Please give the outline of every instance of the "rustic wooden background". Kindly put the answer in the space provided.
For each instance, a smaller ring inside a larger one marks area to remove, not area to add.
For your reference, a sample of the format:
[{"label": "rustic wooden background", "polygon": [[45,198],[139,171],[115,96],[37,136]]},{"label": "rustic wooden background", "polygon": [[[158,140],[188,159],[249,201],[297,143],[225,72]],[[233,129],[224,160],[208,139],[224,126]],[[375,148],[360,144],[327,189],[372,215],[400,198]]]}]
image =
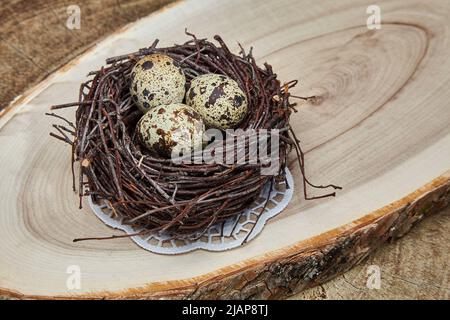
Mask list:
[{"label": "rustic wooden background", "polygon": [[[136,20],[174,1],[170,0],[133,0],[129,1],[121,0],[36,0],[32,1],[22,0],[8,0],[0,2],[0,78],[0,110],[6,107],[10,101],[27,89],[40,81],[55,70],[78,55],[91,46],[97,41],[128,23]],[[78,5],[81,10],[81,28],[72,30],[66,27],[66,22],[68,18],[67,9],[69,5]]]},{"label": "rustic wooden background", "polygon": [[[8,0],[0,3],[0,92],[0,110],[4,109],[13,99],[107,35],[128,23],[149,14],[174,1],[170,0],[79,0],[75,1],[57,0],[39,0],[35,1],[17,0]],[[450,256],[449,252],[450,234],[450,208],[446,211],[426,219],[403,238],[385,246],[363,263],[341,276],[323,285],[303,292],[293,298],[297,299],[450,299]],[[81,30],[70,30],[65,26],[68,15],[66,11],[68,6],[76,3],[81,8]],[[381,275],[381,289],[368,289],[366,285],[368,268],[372,265],[380,266]]]}]

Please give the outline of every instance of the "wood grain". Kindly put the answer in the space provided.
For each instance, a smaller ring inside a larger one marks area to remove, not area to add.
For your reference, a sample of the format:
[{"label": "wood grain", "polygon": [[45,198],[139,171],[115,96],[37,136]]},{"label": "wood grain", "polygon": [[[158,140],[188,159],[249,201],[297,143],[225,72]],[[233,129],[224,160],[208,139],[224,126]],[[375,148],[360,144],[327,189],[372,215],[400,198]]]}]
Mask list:
[{"label": "wood grain", "polygon": [[[326,283],[304,291],[291,297],[291,299],[412,299],[435,299],[450,300],[450,252],[449,248],[450,236],[450,210],[448,206],[444,211],[425,219],[402,238],[392,241],[379,249],[375,254],[368,257],[364,262],[345,273]],[[368,275],[374,266],[379,267],[381,279],[379,288],[372,287],[371,289],[367,287]]]},{"label": "wood grain", "polygon": [[[21,0],[17,1],[0,1],[0,76],[2,80],[0,84],[0,111],[8,105],[13,99],[24,91],[37,83],[88,48],[98,39],[115,31],[126,24],[146,15],[174,1],[168,0],[133,0],[129,1],[111,0],[82,0],[78,1],[60,0],[40,0],[34,1]],[[67,12],[68,5],[79,5],[81,12],[81,29],[72,29],[66,28],[66,22],[69,16]]]},{"label": "wood grain", "polygon": [[[142,20],[103,42],[80,59],[43,82],[0,120],[0,167],[5,178],[0,190],[0,199],[6,213],[0,217],[1,241],[0,275],[3,293],[17,297],[164,298],[280,298],[324,282],[357,264],[388,240],[402,236],[419,220],[448,206],[450,199],[450,121],[448,79],[450,36],[446,14],[450,9],[448,2],[435,0],[424,5],[419,2],[385,1],[380,4],[383,11],[383,28],[370,32],[365,25],[367,1],[343,1],[321,5],[311,1],[285,1],[278,2],[241,1],[237,12],[234,2],[207,3],[183,2],[160,14]],[[184,26],[197,34],[210,37],[218,32],[231,44],[238,40],[246,47],[252,46],[259,63],[266,61],[272,64],[282,80],[300,79],[302,84],[293,94],[319,96],[313,103],[303,105],[293,119],[293,126],[306,149],[310,178],[317,183],[333,182],[345,187],[337,198],[305,203],[302,197],[299,171],[291,164],[298,192],[287,209],[269,223],[259,237],[244,247],[224,253],[196,252],[175,257],[160,256],[143,252],[127,239],[76,244],[71,243],[72,238],[112,233],[86,209],[79,212],[75,195],[70,192],[69,151],[48,137],[51,120],[42,116],[50,104],[68,102],[76,98],[76,87],[88,71],[100,66],[105,57],[135,50],[152,42],[154,34],[159,34],[163,44],[183,41]],[[73,263],[82,269],[82,289],[75,291],[67,290],[65,269]]]}]

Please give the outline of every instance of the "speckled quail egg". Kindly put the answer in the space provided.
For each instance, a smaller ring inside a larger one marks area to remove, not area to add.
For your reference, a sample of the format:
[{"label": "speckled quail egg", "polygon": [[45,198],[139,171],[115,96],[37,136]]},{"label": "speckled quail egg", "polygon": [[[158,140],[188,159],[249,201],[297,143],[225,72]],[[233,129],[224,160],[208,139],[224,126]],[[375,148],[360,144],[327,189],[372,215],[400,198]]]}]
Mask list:
[{"label": "speckled quail egg", "polygon": [[171,57],[161,54],[151,54],[140,59],[133,68],[131,75],[131,94],[133,99],[141,111],[145,113],[150,109],[156,106],[182,102],[185,92],[186,79],[182,70]]},{"label": "speckled quail egg", "polygon": [[213,74],[205,74],[197,77],[192,80],[186,95],[186,100],[187,104],[193,107],[202,117],[207,126],[217,128],[222,130],[237,127],[239,123],[243,120],[247,113],[248,108],[246,96],[235,80],[223,75]]},{"label": "speckled quail egg", "polygon": [[202,136],[205,130],[203,122],[200,115],[191,107],[177,102],[176,104],[164,105],[152,108],[140,119],[137,125],[138,134],[142,142],[146,147],[162,156],[170,157],[174,151],[178,157],[179,152],[185,154],[194,150],[201,150],[202,144]]}]

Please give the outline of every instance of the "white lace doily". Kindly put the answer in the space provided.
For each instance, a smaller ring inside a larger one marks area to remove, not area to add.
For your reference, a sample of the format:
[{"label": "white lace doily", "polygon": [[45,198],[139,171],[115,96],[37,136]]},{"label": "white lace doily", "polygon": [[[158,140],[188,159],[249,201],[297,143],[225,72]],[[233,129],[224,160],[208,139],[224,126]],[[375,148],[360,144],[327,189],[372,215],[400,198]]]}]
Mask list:
[{"label": "white lace doily", "polygon": [[[293,194],[294,182],[290,172],[286,167],[286,181],[282,181],[274,185],[266,206],[267,197],[270,187],[270,183],[266,184],[262,191],[260,196],[252,205],[241,214],[226,221],[213,225],[199,238],[194,234],[189,238],[198,238],[198,240],[170,239],[168,235],[160,234],[154,234],[142,236],[134,236],[130,237],[134,242],[144,249],[155,253],[164,254],[180,254],[199,249],[211,251],[223,251],[238,247],[251,240],[262,231],[266,221],[278,214],[287,206],[291,199]],[[135,229],[128,225],[122,224],[122,219],[119,217],[114,217],[110,208],[106,203],[95,204],[89,196],[88,201],[90,206],[98,218],[107,225],[113,228],[122,230],[128,234],[138,233],[141,229]]]}]

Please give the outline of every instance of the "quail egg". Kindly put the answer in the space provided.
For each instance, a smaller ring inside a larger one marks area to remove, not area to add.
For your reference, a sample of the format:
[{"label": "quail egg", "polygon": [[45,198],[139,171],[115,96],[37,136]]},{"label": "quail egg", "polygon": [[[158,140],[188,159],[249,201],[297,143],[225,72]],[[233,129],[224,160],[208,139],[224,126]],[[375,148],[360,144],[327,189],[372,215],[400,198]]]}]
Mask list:
[{"label": "quail egg", "polygon": [[169,157],[174,153],[177,157],[181,151],[184,154],[193,150],[201,150],[202,146],[202,139],[205,128],[202,120],[199,114],[191,107],[177,102],[176,104],[164,105],[152,108],[140,119],[137,125],[138,135],[142,142],[148,149],[157,153],[162,156]]},{"label": "quail egg", "polygon": [[186,95],[186,100],[187,104],[193,107],[202,117],[207,126],[224,130],[237,127],[247,114],[248,108],[246,96],[235,80],[223,75],[213,74],[205,74],[197,77],[192,80]]},{"label": "quail egg", "polygon": [[145,113],[150,109],[156,106],[182,102],[185,92],[186,79],[182,70],[171,57],[161,54],[151,54],[140,59],[133,68],[131,75],[131,87],[130,91],[133,99],[141,111]]}]

